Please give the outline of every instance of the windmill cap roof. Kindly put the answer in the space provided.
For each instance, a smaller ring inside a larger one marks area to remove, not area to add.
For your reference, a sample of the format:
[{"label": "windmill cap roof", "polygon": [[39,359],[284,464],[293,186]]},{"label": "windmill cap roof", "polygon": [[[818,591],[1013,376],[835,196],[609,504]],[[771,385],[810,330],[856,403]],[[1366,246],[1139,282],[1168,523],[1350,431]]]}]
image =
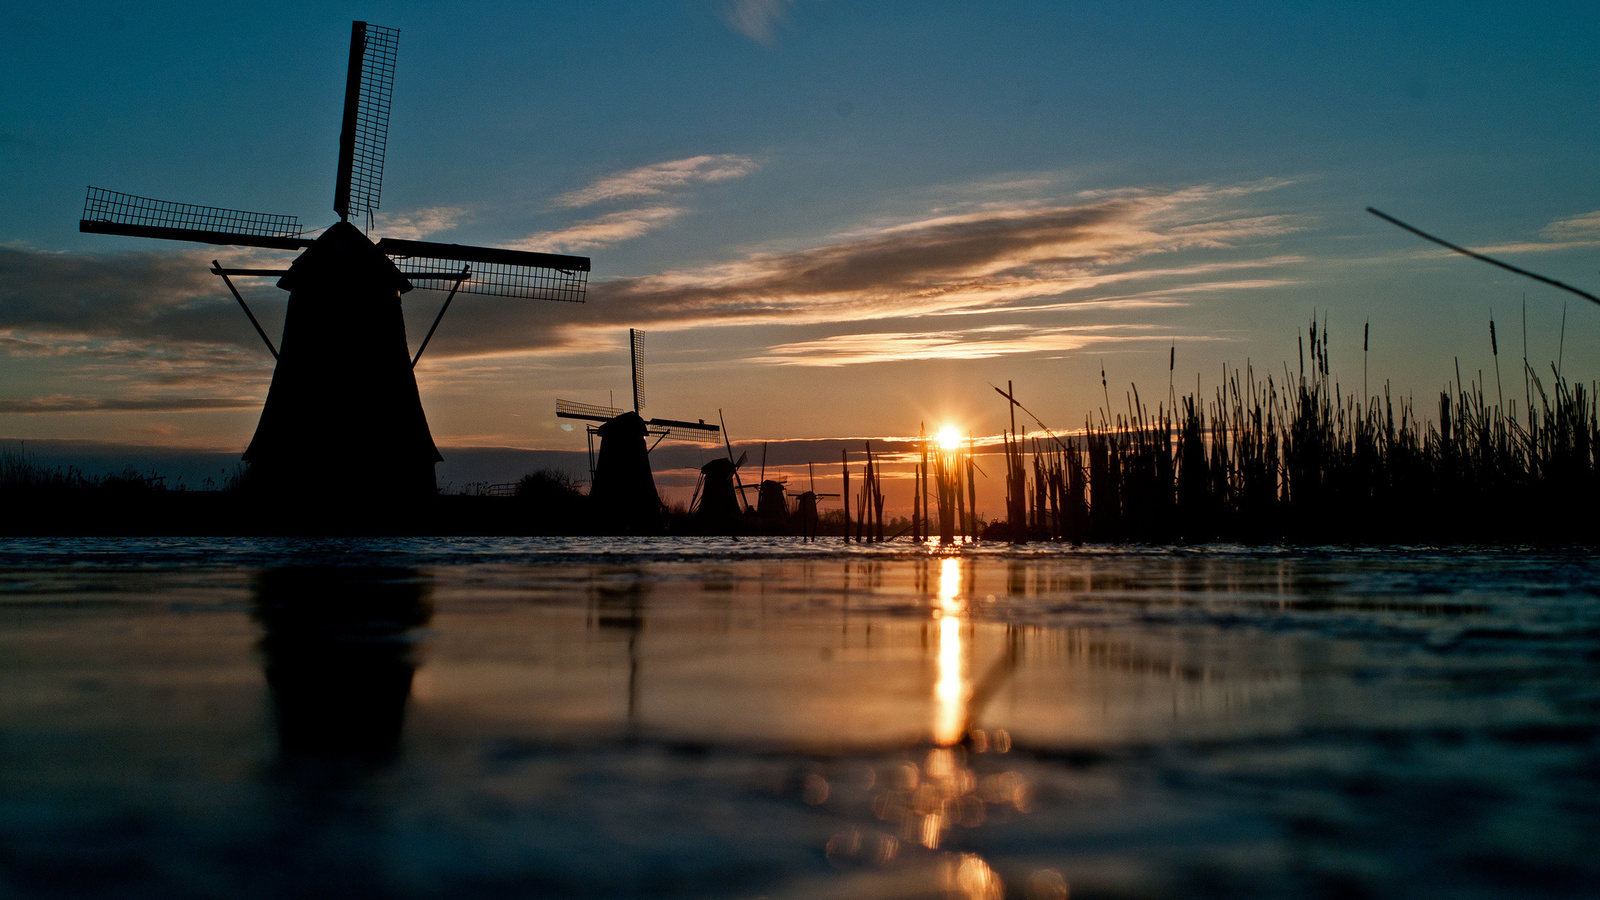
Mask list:
[{"label": "windmill cap roof", "polygon": [[644,435],[649,431],[646,424],[637,413],[629,411],[620,414],[607,421],[598,427],[596,431],[601,437]]},{"label": "windmill cap roof", "polygon": [[289,271],[279,279],[278,288],[291,291],[307,286],[315,282],[352,281],[387,287],[401,294],[412,290],[413,286],[389,257],[384,254],[355,226],[346,221],[340,221],[330,227],[290,265]]}]

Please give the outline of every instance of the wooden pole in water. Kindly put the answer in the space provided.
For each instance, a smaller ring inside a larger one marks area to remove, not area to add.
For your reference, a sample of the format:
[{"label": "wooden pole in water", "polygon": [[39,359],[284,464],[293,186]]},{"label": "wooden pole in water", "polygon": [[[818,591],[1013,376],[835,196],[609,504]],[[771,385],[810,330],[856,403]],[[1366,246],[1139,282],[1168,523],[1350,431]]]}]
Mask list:
[{"label": "wooden pole in water", "polygon": [[941,447],[935,452],[935,488],[937,496],[939,520],[940,544],[951,544],[954,540],[954,499],[951,495],[950,452]]},{"label": "wooden pole in water", "polygon": [[969,532],[974,539],[978,538],[977,529],[975,485],[975,461],[974,457],[975,451],[975,445],[973,439],[969,433],[969,440],[966,467],[968,498],[968,512],[970,520]]},{"label": "wooden pole in water", "polygon": [[956,533],[958,540],[967,534],[965,493],[962,486],[963,478],[963,456],[959,445],[951,451],[953,465],[953,481],[954,485],[956,517]]},{"label": "wooden pole in water", "polygon": [[859,527],[864,535],[864,542],[872,542],[874,533],[872,499],[874,483],[874,474],[873,461],[869,441],[866,445],[866,462],[864,467],[861,506],[859,507],[860,519]]},{"label": "wooden pole in water", "polygon": [[886,539],[885,522],[883,512],[885,502],[878,467],[875,463],[874,468],[874,483],[873,496],[875,507],[876,529],[876,540],[881,543]]},{"label": "wooden pole in water", "polygon": [[849,476],[847,450],[841,449],[843,480],[842,494],[843,504],[843,541],[848,544],[850,540],[850,505]]},{"label": "wooden pole in water", "polygon": [[919,478],[916,488],[920,496],[923,519],[922,538],[926,539],[932,536],[931,517],[929,513],[928,494],[928,489],[927,485],[929,472],[928,453],[928,441],[924,424],[921,428],[921,465],[919,471]]},{"label": "wooden pole in water", "polygon": [[917,494],[917,481],[922,475],[922,466],[916,466],[910,477],[910,540],[918,541],[922,540],[922,532],[918,532],[918,528],[922,527],[922,499]]},{"label": "wooden pole in water", "polygon": [[863,480],[863,486],[860,494],[857,498],[857,504],[856,541],[859,543],[863,542],[866,534],[867,498],[869,492],[870,466],[870,458],[864,467]]}]

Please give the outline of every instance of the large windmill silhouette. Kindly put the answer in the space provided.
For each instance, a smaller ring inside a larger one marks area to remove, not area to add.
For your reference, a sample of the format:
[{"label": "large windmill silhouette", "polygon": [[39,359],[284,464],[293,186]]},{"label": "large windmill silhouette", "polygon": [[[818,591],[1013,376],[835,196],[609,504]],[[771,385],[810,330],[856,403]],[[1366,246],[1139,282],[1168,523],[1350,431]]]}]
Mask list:
[{"label": "large windmill silhouette", "polygon": [[[457,293],[582,302],[591,260],[581,257],[388,238],[373,243],[350,219],[365,217],[369,228],[379,202],[399,31],[358,21],[353,22],[334,206],[341,219],[314,239],[304,234],[296,217],[161,201],[89,187],[80,231],[264,248],[305,251],[285,270],[224,267],[214,261],[211,271],[222,278],[277,362],[256,433],[242,458],[251,465],[251,480],[271,497],[331,493],[325,479],[333,472],[340,477],[339,493],[410,497],[435,491],[434,465],[441,460],[423,412],[413,370]],[[230,279],[245,276],[278,276],[278,286],[290,292],[281,341],[275,347]],[[407,341],[399,296],[417,285],[450,292],[414,356]]]}]

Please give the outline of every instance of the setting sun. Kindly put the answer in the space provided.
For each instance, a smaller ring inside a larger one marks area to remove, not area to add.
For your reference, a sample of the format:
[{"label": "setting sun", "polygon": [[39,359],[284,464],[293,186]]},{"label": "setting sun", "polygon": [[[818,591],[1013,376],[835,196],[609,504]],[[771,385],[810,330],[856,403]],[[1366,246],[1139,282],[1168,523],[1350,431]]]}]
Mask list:
[{"label": "setting sun", "polygon": [[957,449],[960,445],[961,439],[957,430],[952,426],[943,426],[937,434],[937,441],[940,448],[947,450]]}]

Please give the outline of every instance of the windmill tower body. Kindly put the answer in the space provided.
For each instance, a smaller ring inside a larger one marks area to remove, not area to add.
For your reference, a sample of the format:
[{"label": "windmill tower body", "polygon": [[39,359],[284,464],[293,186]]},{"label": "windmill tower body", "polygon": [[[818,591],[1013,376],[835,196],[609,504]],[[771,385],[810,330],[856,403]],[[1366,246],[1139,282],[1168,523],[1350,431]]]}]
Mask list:
[{"label": "windmill tower body", "polygon": [[[286,270],[211,268],[222,278],[277,362],[257,430],[243,457],[251,466],[248,482],[266,498],[299,502],[309,497],[417,498],[435,492],[434,465],[441,460],[425,418],[413,370],[457,293],[582,302],[590,263],[588,258],[411,240],[371,240],[349,221],[378,209],[398,35],[396,30],[355,21],[352,32],[334,205],[341,219],[314,240],[303,236],[297,217],[240,211],[151,199],[90,187],[80,231],[305,252]],[[250,310],[230,277],[278,276],[278,286],[290,293],[280,352]],[[450,292],[416,354],[410,352],[400,300],[416,285]]]},{"label": "windmill tower body", "polygon": [[442,459],[431,436],[412,368],[400,297],[413,287],[390,259],[352,225],[341,221],[330,228],[292,264],[277,286],[290,292],[278,361],[256,433],[244,455],[259,486],[276,493],[326,490],[319,472],[364,472],[361,481],[340,486],[343,493],[426,494],[435,490],[434,465]]},{"label": "windmill tower body", "polygon": [[714,458],[701,467],[701,489],[698,503],[693,512],[696,522],[701,528],[714,532],[725,532],[737,528],[743,518],[743,505],[735,488],[736,463],[724,458]]},{"label": "windmill tower body", "polygon": [[645,533],[659,531],[662,525],[663,506],[653,479],[646,442],[649,427],[636,412],[625,412],[601,424],[596,430],[602,441],[590,491],[590,502],[596,518],[607,526],[606,530]]}]

